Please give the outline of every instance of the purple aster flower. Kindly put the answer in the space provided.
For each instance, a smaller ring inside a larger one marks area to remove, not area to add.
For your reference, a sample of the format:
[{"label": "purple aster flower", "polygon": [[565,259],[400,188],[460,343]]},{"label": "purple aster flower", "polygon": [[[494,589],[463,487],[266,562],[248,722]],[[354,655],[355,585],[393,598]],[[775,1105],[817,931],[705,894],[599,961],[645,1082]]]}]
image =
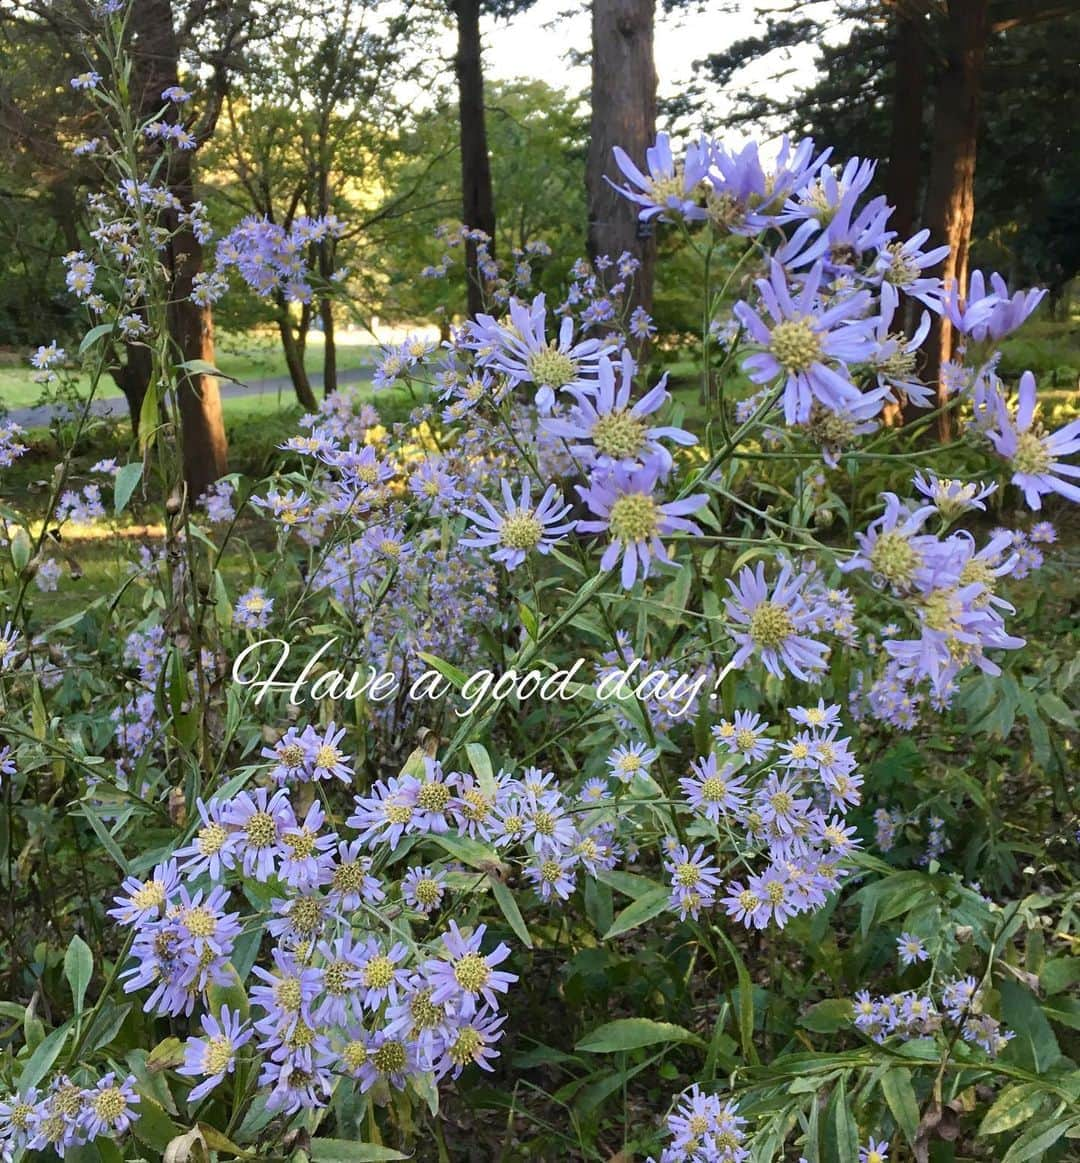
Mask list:
[{"label": "purple aster flower", "polygon": [[321,935],[329,919],[330,900],[317,892],[308,890],[289,898],[272,898],[270,908],[275,917],[265,924],[266,931],[277,939],[285,948],[302,949]]},{"label": "purple aster flower", "polygon": [[470,837],[491,838],[495,811],[506,784],[508,776],[501,772],[497,779],[493,798],[487,795],[477,779],[469,773],[460,773],[460,780],[457,787],[457,794],[451,799],[448,810],[460,832]]},{"label": "purple aster flower", "polygon": [[[179,887],[175,922],[184,941],[195,954],[195,961],[201,964],[211,954],[216,958],[226,958],[230,955],[235,939],[241,933],[240,914],[224,912],[229,900],[229,890],[220,885],[214,886],[205,897],[201,888],[192,895],[184,884]],[[199,988],[205,984],[200,979]]]},{"label": "purple aster flower", "polygon": [[756,285],[773,324],[769,327],[751,306],[742,300],[734,306],[735,315],[748,332],[752,342],[763,349],[745,359],[742,366],[754,383],[769,384],[782,380],[785,420],[789,425],[809,421],[814,399],[831,411],[851,410],[858,402],[860,394],[847,373],[847,364],[865,362],[874,351],[873,321],[861,318],[871,299],[868,291],[858,291],[825,308],[819,300],[823,270],[821,263],[815,264],[794,298],[783,267],[773,259],[769,279],[760,279]]},{"label": "purple aster flower", "polygon": [[789,715],[798,724],[817,730],[823,730],[839,725],[840,719],[840,704],[832,704],[827,706],[823,698],[819,698],[817,705],[809,708],[800,706],[789,709]]},{"label": "purple aster flower", "polygon": [[278,874],[287,884],[301,891],[310,890],[325,882],[326,876],[333,863],[333,858],[326,853],[337,844],[337,836],[333,833],[317,835],[325,820],[325,815],[318,799],[310,804],[303,823],[288,824],[282,829],[278,842]]},{"label": "purple aster flower", "polygon": [[332,721],[327,727],[321,740],[312,730],[312,737],[309,741],[310,752],[311,778],[315,780],[338,779],[349,785],[354,773],[339,745],[346,733],[345,726],[335,731],[335,725]]},{"label": "purple aster flower", "polygon": [[566,901],[573,893],[576,883],[576,875],[574,871],[577,860],[576,855],[538,854],[525,868],[525,875],[543,901],[550,901],[553,896]]},{"label": "purple aster flower", "polygon": [[385,892],[379,879],[371,873],[372,859],[359,854],[364,844],[359,840],[338,843],[338,853],[324,867],[323,883],[327,886],[329,901],[337,912],[352,912],[360,908],[362,904],[376,905],[385,899]]},{"label": "purple aster flower", "polygon": [[887,399],[896,401],[895,389],[901,391],[907,399],[919,407],[931,407],[935,402],[935,395],[932,389],[916,378],[917,354],[930,330],[931,320],[928,312],[923,311],[919,324],[909,337],[902,328],[893,331],[893,320],[899,304],[899,296],[892,286],[885,282],[881,288],[878,316],[873,321],[874,349],[868,361],[876,374],[879,390],[883,390]]},{"label": "purple aster flower", "polygon": [[692,776],[680,778],[679,783],[690,807],[714,823],[719,822],[721,815],[736,814],[742,809],[747,792],[745,776],[733,776],[734,765],[729,762],[719,770],[716,755],[711,753],[707,756],[691,761]]},{"label": "purple aster flower", "polygon": [[539,503],[534,507],[532,503],[532,481],[526,476],[522,481],[519,501],[515,501],[509,481],[500,481],[504,510],[501,514],[482,494],[475,497],[484,510],[484,515],[468,508],[461,511],[474,523],[469,536],[461,538],[459,544],[472,548],[496,548],[491,559],[504,563],[508,570],[515,569],[524,562],[529,553],[535,551],[545,555],[575,527],[575,521],[564,521],[572,506],[564,503],[557,485],[549,485]]},{"label": "purple aster flower", "polygon": [[446,951],[445,959],[429,960],[422,971],[433,989],[431,1000],[436,1005],[453,1002],[461,1018],[470,1018],[477,1011],[479,998],[483,998],[494,1011],[498,1009],[497,993],[506,993],[518,976],[493,968],[510,956],[510,948],[503,942],[486,955],[479,952],[487,926],[481,924],[466,937],[462,935],[454,921],[450,921],[449,931],[443,934],[441,940]]},{"label": "purple aster flower", "polygon": [[664,564],[672,564],[660,537],[679,531],[700,535],[700,528],[685,517],[706,505],[708,499],[705,493],[666,503],[658,502],[653,494],[660,474],[660,465],[650,463],[629,473],[620,467],[602,477],[594,476],[588,486],[576,486],[581,498],[599,519],[578,521],[578,532],[606,532],[612,538],[601,560],[601,569],[606,571],[614,568],[617,561],[622,558],[621,583],[626,590],[632,588],[640,570],[642,578],[648,578],[653,558]]},{"label": "purple aster flower", "polygon": [[20,1149],[26,1145],[32,1131],[34,1118],[38,1100],[38,1091],[36,1087],[31,1087],[22,1093],[15,1093],[4,1099],[0,1099],[0,1157],[6,1161],[12,1158],[13,1151]]},{"label": "purple aster flower", "polygon": [[185,1045],[185,1062],[178,1069],[179,1074],[191,1076],[206,1076],[204,1081],[193,1088],[188,1095],[188,1103],[197,1102],[224,1080],[226,1074],[234,1072],[236,1052],[253,1037],[254,1032],[237,1012],[223,1005],[219,1019],[208,1013],[202,1019],[203,1037],[189,1038]]},{"label": "purple aster flower", "polygon": [[759,762],[767,758],[774,746],[773,741],[767,737],[768,723],[763,724],[762,716],[755,712],[736,710],[733,721],[723,720],[711,729],[711,733],[718,744],[731,754],[740,756],[745,763]]},{"label": "purple aster flower", "polygon": [[786,561],[771,588],[766,581],[764,564],[759,563],[753,572],[747,565],[741,568],[737,582],[728,580],[733,596],[724,600],[728,616],[735,625],[731,632],[738,646],[731,665],[738,667],[754,654],[759,655],[764,666],[773,675],[782,678],[785,668],[802,681],[808,681],[811,673],[824,670],[828,653],[826,645],[807,636],[805,632],[812,627],[818,615],[816,608],[810,608],[802,592],[809,577],[803,573],[796,574]]},{"label": "purple aster flower", "polygon": [[698,204],[703,191],[701,185],[710,161],[707,151],[693,142],[687,149],[683,161],[675,161],[668,134],[662,132],[657,135],[655,144],[646,150],[647,175],[642,172],[624,150],[617,146],[613,150],[615,162],[629,183],[619,187],[606,178],[616,191],[641,207],[639,218],[644,222],[658,216],[665,221],[681,218],[686,221],[704,220],[708,215]]},{"label": "purple aster flower", "polygon": [[384,1081],[394,1088],[403,1090],[410,1076],[422,1073],[415,1045],[383,1029],[370,1036],[367,1043],[367,1057],[357,1068],[356,1073],[361,1093],[365,1093],[378,1082]]},{"label": "purple aster flower", "polygon": [[221,816],[223,822],[235,830],[235,850],[240,855],[244,874],[265,882],[275,875],[277,867],[275,859],[279,852],[281,836],[285,828],[295,826],[296,822],[285,788],[281,788],[271,794],[267,788],[258,788],[251,792],[242,791],[224,807]]},{"label": "purple aster flower", "polygon": [[114,897],[116,908],[109,910],[107,914],[122,924],[142,925],[163,916],[171,899],[179,887],[180,882],[176,859],[172,859],[156,866],[150,879],[144,880],[137,877],[127,877],[120,888],[126,895]]},{"label": "purple aster flower", "polygon": [[387,843],[391,851],[395,850],[405,830],[415,830],[414,821],[419,783],[414,777],[392,777],[386,782],[379,780],[372,787],[370,796],[355,796],[356,811],[345,821],[350,826],[362,831],[358,841],[369,847],[381,842]]},{"label": "purple aster flower", "polygon": [[574,343],[574,322],[569,316],[562,320],[557,341],[548,341],[546,333],[546,313],[545,296],[539,293],[528,306],[512,298],[508,306],[510,317],[509,325],[501,324],[490,315],[479,314],[470,326],[470,337],[467,344],[475,350],[478,364],[501,371],[516,383],[530,382],[537,386],[536,406],[543,413],[549,413],[554,404],[556,392],[567,388],[584,386],[595,378],[597,363],[601,355],[611,352],[616,345],[609,340],[589,339]]},{"label": "purple aster flower", "polygon": [[930,585],[942,558],[940,543],[935,536],[919,533],[926,520],[936,512],[934,505],[927,505],[911,510],[893,493],[884,493],[885,513],[869,525],[865,533],[858,532],[854,535],[859,548],[855,556],[840,565],[841,572],[863,569],[869,570],[882,583],[887,583],[900,593]]},{"label": "purple aster flower", "polygon": [[615,747],[608,756],[606,761],[614,775],[624,783],[630,783],[636,774],[648,775],[649,766],[658,759],[658,752],[648,747],[642,742],[637,741]]},{"label": "purple aster flower", "polygon": [[9,620],[0,635],[0,673],[14,666],[16,656],[14,646],[20,636],[18,631],[13,629],[12,624]]},{"label": "purple aster flower", "polygon": [[250,986],[249,993],[251,1004],[263,1009],[266,1016],[255,1023],[255,1029],[266,1036],[279,1031],[291,1032],[298,1020],[309,1026],[314,1024],[313,1011],[323,986],[323,970],[302,965],[291,952],[276,947],[272,954],[275,970],[267,970],[257,965],[252,968],[252,974],[266,984]]},{"label": "purple aster flower", "polygon": [[755,234],[777,220],[786,199],[792,192],[805,186],[830,155],[828,149],[815,157],[815,146],[811,138],[805,138],[793,145],[785,134],[773,159],[762,159],[758,143],[750,142],[734,154],[715,141],[709,143],[710,165],[707,180],[710,188],[705,202],[709,217],[718,226],[740,234]]},{"label": "purple aster flower", "polygon": [[269,775],[279,786],[297,782],[307,782],[310,778],[311,742],[308,735],[313,733],[310,727],[305,728],[302,736],[297,727],[291,726],[273,747],[263,748],[259,755],[263,758],[274,761],[275,765]]},{"label": "purple aster flower", "polygon": [[691,916],[696,920],[702,907],[708,907],[714,903],[720,881],[713,856],[705,854],[703,845],[698,845],[692,854],[686,845],[673,844],[664,866],[671,879],[671,894],[670,907],[679,912],[681,917]]},{"label": "purple aster flower", "polygon": [[237,626],[247,629],[262,629],[268,625],[273,606],[273,599],[267,597],[263,587],[253,587],[239,598],[234,609],[233,623]]},{"label": "purple aster flower", "polygon": [[115,1073],[111,1072],[102,1077],[94,1087],[89,1088],[82,1093],[83,1113],[82,1126],[89,1139],[104,1136],[114,1140],[124,1133],[140,1115],[135,1108],[141,1102],[135,1088],[136,1080],[134,1076],[129,1076],[122,1082],[117,1082]]},{"label": "purple aster flower", "polygon": [[914,475],[913,483],[917,491],[932,502],[946,520],[952,520],[965,512],[975,509],[985,511],[986,507],[982,502],[997,491],[997,484],[993,482],[987,485],[977,482],[968,483],[946,478],[939,478],[930,470],[925,473],[919,472]]},{"label": "purple aster flower", "polygon": [[439,907],[445,893],[445,874],[441,869],[421,867],[410,867],[401,881],[402,899],[407,906],[425,915],[429,915]]},{"label": "purple aster flower", "polygon": [[[30,1138],[26,1144],[32,1151],[52,1150],[62,1159],[69,1148],[82,1146],[87,1140],[83,1127],[84,1104],[83,1088],[74,1083],[65,1073],[52,1078],[48,1094],[34,1109],[30,1122]],[[5,1119],[5,1104],[0,1104],[0,1120]],[[0,1129],[0,1154],[3,1148],[4,1133]]]},{"label": "purple aster flower", "polygon": [[865,1147],[859,1146],[859,1163],[887,1163],[888,1143],[883,1140],[879,1141],[871,1137]]},{"label": "purple aster flower", "polygon": [[906,931],[896,940],[899,961],[906,967],[928,960],[929,956],[922,939]]},{"label": "purple aster flower", "polygon": [[964,1040],[979,1046],[987,1052],[991,1057],[995,1057],[1007,1047],[1008,1043],[1015,1035],[1014,1031],[1007,1030],[1003,1031],[999,1021],[988,1014],[968,1015],[962,1029],[962,1036]]},{"label": "purple aster flower", "polygon": [[1015,420],[1011,418],[1004,404],[998,404],[996,428],[986,432],[998,455],[1009,461],[1013,471],[1011,480],[1023,493],[1029,509],[1041,510],[1043,494],[1056,493],[1074,502],[1080,502],[1080,486],[1065,478],[1080,478],[1080,465],[1067,464],[1061,459],[1080,451],[1080,419],[1072,421],[1054,433],[1044,434],[1040,424],[1035,423],[1036,395],[1035,378],[1029,370],[1021,376],[1018,389],[1018,406]]},{"label": "purple aster flower", "polygon": [[356,999],[360,1006],[374,1012],[386,1001],[396,1005],[399,998],[399,990],[405,987],[409,979],[409,970],[402,965],[408,959],[408,949],[399,941],[388,950],[375,938],[368,938],[363,946],[354,951],[355,969],[350,976]]},{"label": "purple aster flower", "polygon": [[940,277],[924,275],[924,272],[940,264],[949,254],[949,246],[942,246],[926,251],[922,249],[930,236],[930,230],[924,229],[904,242],[891,242],[882,249],[875,264],[875,271],[881,275],[883,283],[902,291],[907,295],[918,300],[935,313],[941,314],[944,285]]},{"label": "purple aster flower", "polygon": [[307,1070],[287,1060],[281,1063],[265,1062],[259,1077],[259,1085],[271,1088],[266,1103],[266,1110],[273,1112],[279,1111],[286,1116],[291,1116],[301,1110],[317,1109],[326,1105],[330,1098],[333,1088],[333,1078],[328,1070],[320,1066]]},{"label": "purple aster flower", "polygon": [[215,799],[208,805],[199,797],[196,802],[198,811],[203,823],[190,844],[177,850],[173,855],[182,862],[178,867],[192,880],[207,871],[212,881],[221,881],[225,871],[235,866],[235,855],[233,850],[235,833],[231,832],[222,819],[223,805]]},{"label": "purple aster flower", "polygon": [[433,1064],[436,1081],[448,1074],[455,1080],[467,1065],[474,1064],[487,1071],[492,1071],[490,1060],[499,1057],[499,1052],[493,1049],[493,1045],[502,1037],[501,1027],[507,1018],[485,1007],[468,1020],[457,1023],[446,1040],[445,1048]]},{"label": "purple aster flower", "polygon": [[615,365],[606,355],[599,360],[597,384],[587,389],[572,389],[576,403],[568,417],[546,419],[541,422],[544,430],[570,442],[570,451],[589,465],[596,465],[604,469],[619,467],[629,471],[642,466],[647,461],[659,463],[662,475],[666,476],[673,464],[671,454],[660,441],[669,440],[687,447],[697,443],[696,437],[681,428],[670,426],[650,426],[646,418],[663,407],[670,397],[666,389],[667,374],[635,404],[630,404],[636,365],[629,351],[624,351],[621,358],[621,385],[616,389]]},{"label": "purple aster flower", "polygon": [[1043,521],[1033,524],[1029,532],[1029,535],[1032,542],[1043,544],[1054,544],[1057,540],[1057,533],[1052,523],[1047,521]]}]

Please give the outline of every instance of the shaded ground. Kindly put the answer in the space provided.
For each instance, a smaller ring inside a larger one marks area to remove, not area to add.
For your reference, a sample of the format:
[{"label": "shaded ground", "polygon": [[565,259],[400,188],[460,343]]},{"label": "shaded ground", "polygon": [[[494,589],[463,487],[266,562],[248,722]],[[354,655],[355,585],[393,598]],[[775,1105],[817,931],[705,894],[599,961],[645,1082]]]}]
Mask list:
[{"label": "shaded ground", "polygon": [[[260,379],[253,379],[243,384],[225,381],[220,384],[222,399],[244,398],[252,401],[280,396],[282,404],[286,406],[295,401],[293,385],[287,375]],[[11,409],[6,418],[26,428],[46,427],[57,410],[53,405]],[[126,402],[122,396],[94,400],[92,410],[96,415],[122,417],[127,413]],[[344,369],[338,373],[339,382],[366,382],[371,380],[372,371],[370,367]],[[321,399],[323,376],[319,373],[311,373],[309,377],[313,391]]]}]

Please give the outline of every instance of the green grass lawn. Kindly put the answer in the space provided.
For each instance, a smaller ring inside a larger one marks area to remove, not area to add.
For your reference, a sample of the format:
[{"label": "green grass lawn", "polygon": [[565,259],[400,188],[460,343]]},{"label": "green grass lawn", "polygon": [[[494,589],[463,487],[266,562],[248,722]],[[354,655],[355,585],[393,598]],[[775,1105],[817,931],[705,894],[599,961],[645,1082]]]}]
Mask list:
[{"label": "green grass lawn", "polygon": [[[225,375],[245,383],[286,376],[287,370],[277,336],[221,334],[217,338],[216,365]],[[28,367],[0,368],[0,405],[11,410],[33,406],[38,403],[42,388],[33,381],[34,370]],[[372,365],[376,357],[377,347],[363,333],[346,333],[337,343],[338,369],[344,371]],[[309,373],[318,374],[322,372],[323,346],[321,333],[311,333],[306,352],[305,365]],[[96,397],[104,399],[118,398],[122,394],[109,375],[105,375],[99,384]],[[90,380],[86,375],[78,377],[79,390],[84,393],[89,390]],[[283,403],[287,404],[292,398],[292,389],[286,385],[281,394]]]}]

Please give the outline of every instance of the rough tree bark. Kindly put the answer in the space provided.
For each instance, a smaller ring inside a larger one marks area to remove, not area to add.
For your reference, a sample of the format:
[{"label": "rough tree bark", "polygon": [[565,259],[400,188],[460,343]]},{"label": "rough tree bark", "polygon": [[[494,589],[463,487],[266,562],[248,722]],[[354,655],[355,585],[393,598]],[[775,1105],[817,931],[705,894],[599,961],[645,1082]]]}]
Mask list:
[{"label": "rough tree bark", "polygon": [[927,47],[924,37],[923,16],[900,0],[891,5],[894,25],[893,52],[895,75],[891,115],[891,130],[885,186],[886,195],[894,210],[890,224],[903,240],[910,237],[915,228],[920,187],[922,133],[927,71]]},{"label": "rough tree bark", "polygon": [[[924,216],[934,241],[947,243],[951,249],[939,272],[947,285],[967,283],[969,243],[974,211],[974,184],[982,73],[990,24],[988,0],[949,0],[945,20],[945,61],[936,92],[931,164]],[[923,376],[929,382],[936,382],[938,406],[948,402],[948,393],[941,381],[941,369],[953,353],[953,330],[948,320],[937,316],[926,347],[927,361]],[[937,434],[942,441],[950,439],[952,428],[949,414],[941,413]]]},{"label": "rough tree bark", "polygon": [[655,0],[592,0],[592,86],[590,135],[586,173],[588,204],[588,248],[591,258],[607,255],[616,260],[626,250],[642,263],[635,279],[629,305],[651,310],[655,245],[651,237],[641,237],[635,205],[615,192],[604,177],[624,181],[613,159],[612,148],[620,145],[639,166],[644,166],[645,150],[655,141],[657,80],[653,54]]},{"label": "rough tree bark", "polygon": [[[227,470],[227,448],[217,379],[196,372],[180,375],[177,387],[182,433],[184,475],[192,501]],[[193,279],[203,268],[202,247],[188,226],[179,227],[176,211],[165,214],[165,225],[176,232],[163,259],[171,281],[167,325],[180,361],[202,360],[214,364],[213,320],[209,308],[201,308],[190,301]],[[171,0],[139,0],[130,10],[131,45],[135,72],[135,94],[141,114],[147,116],[161,107],[161,92],[178,83],[178,49]],[[191,152],[172,151],[165,180],[182,207],[190,207],[194,200]]]},{"label": "rough tree bark", "polygon": [[[484,231],[491,239],[488,252],[494,257],[495,214],[490,164],[486,135],[480,27],[481,0],[450,0],[450,7],[456,19],[458,36],[455,69],[458,87],[463,214],[463,222],[467,227]],[[466,266],[468,289],[468,309],[470,316],[483,309],[482,281],[479,273],[475,241],[466,243]]]}]

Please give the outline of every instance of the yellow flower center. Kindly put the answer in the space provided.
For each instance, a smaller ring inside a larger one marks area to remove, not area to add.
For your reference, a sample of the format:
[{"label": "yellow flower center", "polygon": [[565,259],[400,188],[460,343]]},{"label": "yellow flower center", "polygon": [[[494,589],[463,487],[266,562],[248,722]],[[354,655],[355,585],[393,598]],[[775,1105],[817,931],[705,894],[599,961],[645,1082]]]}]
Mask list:
[{"label": "yellow flower center", "polygon": [[416,882],[414,889],[414,894],[418,902],[426,907],[433,907],[438,904],[441,896],[441,887],[433,878],[423,878]]},{"label": "yellow flower center", "polygon": [[726,781],[717,776],[712,776],[707,778],[702,782],[701,789],[701,798],[709,802],[719,802],[725,798],[727,791],[727,786]]},{"label": "yellow flower center", "polygon": [[610,531],[617,540],[627,543],[633,543],[650,540],[657,534],[661,514],[655,500],[650,496],[640,493],[629,493],[621,496],[613,503],[609,516]]},{"label": "yellow flower center", "polygon": [[769,349],[786,372],[793,373],[806,372],[822,355],[820,339],[806,318],[783,321],[776,325],[771,334]]},{"label": "yellow flower center", "polygon": [[500,538],[503,545],[512,549],[528,551],[535,548],[541,541],[543,534],[543,524],[530,512],[518,512],[503,519],[500,526]]},{"label": "yellow flower center", "polygon": [[297,933],[308,935],[318,931],[321,927],[323,920],[323,907],[319,901],[311,897],[304,897],[295,900],[289,914],[292,925]]},{"label": "yellow flower center", "polygon": [[364,1041],[351,1041],[344,1046],[342,1053],[342,1058],[350,1070],[355,1071],[367,1061],[368,1051]]},{"label": "yellow flower center", "polygon": [[404,1045],[397,1041],[385,1041],[371,1056],[371,1061],[374,1067],[382,1074],[387,1075],[397,1073],[403,1070],[407,1062],[407,1055]]},{"label": "yellow flower center", "polygon": [[751,615],[749,626],[749,635],[757,645],[767,648],[777,648],[795,633],[795,626],[790,616],[784,607],[774,602],[766,600],[758,604]]},{"label": "yellow flower center", "polygon": [[217,925],[216,918],[206,907],[201,905],[182,911],[181,920],[184,925],[193,936],[206,938],[211,936],[215,933]]},{"label": "yellow flower center", "polygon": [[870,554],[869,560],[873,571],[894,585],[903,586],[910,583],[916,571],[922,564],[922,556],[901,532],[891,531],[879,535]]},{"label": "yellow flower center", "polygon": [[223,826],[217,823],[211,823],[199,831],[197,841],[200,853],[205,856],[210,856],[220,851],[222,847],[228,838],[228,832]]},{"label": "yellow flower center", "polygon": [[296,978],[287,978],[280,981],[275,988],[275,1000],[282,1009],[289,1012],[295,1012],[300,1009],[303,996],[300,981]]},{"label": "yellow flower center", "polygon": [[483,1047],[483,1038],[476,1029],[471,1026],[465,1026],[459,1032],[449,1051],[452,1062],[458,1065],[464,1065],[475,1059],[477,1052]]},{"label": "yellow flower center", "polygon": [[478,992],[486,986],[491,976],[492,971],[484,957],[477,953],[471,952],[466,954],[455,963],[454,968],[455,979],[462,988],[468,992],[473,993]]},{"label": "yellow flower center", "polygon": [[328,964],[324,971],[324,987],[327,993],[338,997],[346,995],[349,991],[349,985],[348,980],[351,966],[346,960],[338,959]]},{"label": "yellow flower center", "polygon": [[277,836],[277,828],[273,817],[265,811],[255,811],[245,825],[245,833],[249,844],[254,848],[262,848],[271,846],[275,843]]},{"label": "yellow flower center", "polygon": [[621,460],[633,457],[639,452],[645,439],[646,425],[626,411],[622,410],[601,415],[593,426],[591,434],[593,442],[601,453],[614,459]]},{"label": "yellow flower center", "polygon": [[152,908],[162,908],[165,903],[165,887],[162,882],[155,880],[148,880],[132,896],[132,901],[135,907],[141,910],[148,910]]},{"label": "yellow flower center", "polygon": [[218,1036],[208,1040],[204,1050],[201,1064],[203,1073],[210,1075],[223,1074],[227,1069],[232,1059],[234,1051],[231,1040],[225,1036]]},{"label": "yellow flower center", "polygon": [[407,824],[411,819],[413,812],[412,805],[396,803],[390,803],[385,806],[384,810],[387,821],[393,824]]},{"label": "yellow flower center", "polygon": [[1019,473],[1031,475],[1038,475],[1047,471],[1051,462],[1051,456],[1046,450],[1039,438],[1034,432],[1028,431],[1019,434],[1017,448],[1012,458],[1012,465]]},{"label": "yellow flower center", "polygon": [[417,799],[419,807],[426,811],[441,812],[446,808],[450,798],[450,790],[446,785],[435,781],[423,783],[419,791]]},{"label": "yellow flower center", "polygon": [[675,878],[677,883],[683,887],[690,887],[696,885],[700,879],[700,870],[695,864],[688,862],[677,864],[675,871]]},{"label": "yellow flower center", "polygon": [[577,365],[573,359],[557,349],[553,342],[548,347],[535,352],[528,357],[527,367],[534,383],[560,389],[573,381],[577,373]]},{"label": "yellow flower center", "polygon": [[394,979],[394,965],[390,958],[384,955],[376,955],[369,960],[365,967],[363,977],[365,986],[374,989],[386,989]]},{"label": "yellow flower center", "polygon": [[96,1094],[92,1103],[94,1111],[103,1122],[110,1123],[116,1121],[121,1117],[129,1105],[126,1098],[120,1087],[110,1086]]},{"label": "yellow flower center", "polygon": [[316,849],[316,836],[306,828],[298,833],[289,833],[282,838],[286,847],[290,849],[293,860],[302,860],[312,856]]}]

